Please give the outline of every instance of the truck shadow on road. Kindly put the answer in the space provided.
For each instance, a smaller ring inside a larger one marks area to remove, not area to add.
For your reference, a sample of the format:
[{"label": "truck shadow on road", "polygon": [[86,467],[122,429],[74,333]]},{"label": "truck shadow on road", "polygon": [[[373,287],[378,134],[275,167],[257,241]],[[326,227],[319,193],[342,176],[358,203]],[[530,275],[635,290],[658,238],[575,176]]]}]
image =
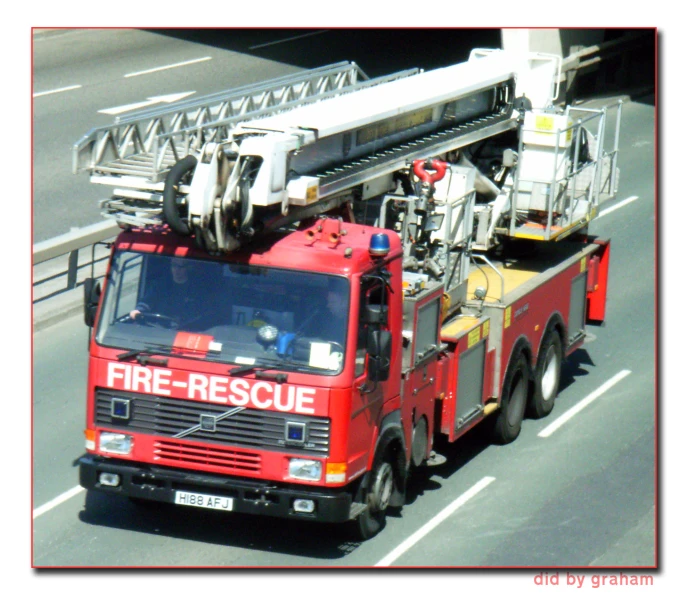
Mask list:
[{"label": "truck shadow on road", "polygon": [[79,513],[79,519],[84,523],[159,536],[262,552],[254,557],[249,554],[230,554],[226,562],[213,553],[212,560],[204,559],[202,554],[194,553],[187,559],[139,561],[141,565],[200,566],[238,565],[243,567],[266,564],[277,566],[287,564],[268,558],[271,552],[279,556],[285,554],[298,557],[301,564],[303,558],[312,558],[316,567],[320,561],[341,558],[357,548],[357,543],[348,541],[344,527],[235,513],[227,514],[184,507],[183,511],[171,504],[136,504],[124,498],[96,492],[88,492],[84,510]]},{"label": "truck shadow on road", "polygon": [[596,367],[588,352],[585,348],[577,349],[577,350],[567,357],[562,366],[562,369],[559,388],[559,394],[575,383],[577,377],[587,376],[590,372],[581,366]]}]

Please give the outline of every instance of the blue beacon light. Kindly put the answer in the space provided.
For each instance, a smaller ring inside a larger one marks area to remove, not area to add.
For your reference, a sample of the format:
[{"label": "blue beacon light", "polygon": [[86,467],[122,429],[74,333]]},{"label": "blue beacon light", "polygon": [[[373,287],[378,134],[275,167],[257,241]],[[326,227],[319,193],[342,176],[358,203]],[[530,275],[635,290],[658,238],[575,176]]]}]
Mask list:
[{"label": "blue beacon light", "polygon": [[369,252],[372,257],[384,257],[390,252],[390,244],[389,237],[383,233],[378,233],[371,236],[369,247]]}]

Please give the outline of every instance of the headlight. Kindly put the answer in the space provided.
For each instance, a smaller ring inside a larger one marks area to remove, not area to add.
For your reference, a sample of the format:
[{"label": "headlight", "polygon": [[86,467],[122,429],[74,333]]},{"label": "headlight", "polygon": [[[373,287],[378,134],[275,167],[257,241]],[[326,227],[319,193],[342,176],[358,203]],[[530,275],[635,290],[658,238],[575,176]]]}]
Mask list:
[{"label": "headlight", "polygon": [[133,446],[133,437],[129,435],[107,432],[102,432],[100,435],[100,451],[118,454],[127,455],[131,453]]},{"label": "headlight", "polygon": [[320,481],[322,474],[322,465],[321,461],[314,460],[290,459],[289,464],[289,476],[298,479],[313,481]]}]

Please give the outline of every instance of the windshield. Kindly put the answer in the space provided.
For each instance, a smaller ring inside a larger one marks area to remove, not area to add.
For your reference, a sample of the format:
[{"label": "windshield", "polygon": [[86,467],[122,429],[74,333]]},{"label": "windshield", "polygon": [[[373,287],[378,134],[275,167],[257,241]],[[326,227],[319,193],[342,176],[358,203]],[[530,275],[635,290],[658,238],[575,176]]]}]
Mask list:
[{"label": "windshield", "polygon": [[333,375],[341,371],[346,343],[349,283],[345,278],[312,273],[153,254],[122,251],[115,254],[95,340],[101,345],[154,354],[176,354],[241,365],[252,365]]}]

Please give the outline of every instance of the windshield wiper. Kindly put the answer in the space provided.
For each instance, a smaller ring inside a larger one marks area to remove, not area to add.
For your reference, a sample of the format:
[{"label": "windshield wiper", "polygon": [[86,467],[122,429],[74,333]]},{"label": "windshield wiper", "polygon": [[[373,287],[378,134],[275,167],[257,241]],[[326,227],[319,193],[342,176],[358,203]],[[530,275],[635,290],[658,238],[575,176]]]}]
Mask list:
[{"label": "windshield wiper", "polygon": [[251,373],[255,373],[255,377],[262,379],[273,380],[281,384],[288,380],[288,374],[281,372],[269,372],[275,367],[250,364],[246,364],[232,369],[228,372],[230,376],[240,376]]},{"label": "windshield wiper", "polygon": [[168,364],[168,358],[157,359],[155,356],[163,356],[168,354],[164,352],[153,352],[149,350],[139,349],[134,349],[117,355],[117,359],[120,361],[124,361],[135,358],[138,363],[145,366],[145,365],[150,364],[165,366]]}]

